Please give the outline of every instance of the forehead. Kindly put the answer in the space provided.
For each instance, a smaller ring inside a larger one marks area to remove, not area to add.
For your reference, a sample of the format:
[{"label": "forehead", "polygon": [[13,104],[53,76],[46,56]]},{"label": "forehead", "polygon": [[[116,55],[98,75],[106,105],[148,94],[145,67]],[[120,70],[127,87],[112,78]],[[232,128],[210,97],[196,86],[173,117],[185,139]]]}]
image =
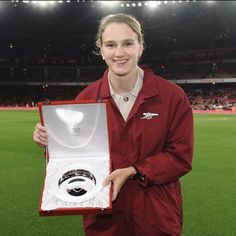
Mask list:
[{"label": "forehead", "polygon": [[102,38],[103,42],[108,41],[117,41],[121,40],[130,39],[137,40],[137,34],[125,23],[109,23],[105,28],[102,34]]}]

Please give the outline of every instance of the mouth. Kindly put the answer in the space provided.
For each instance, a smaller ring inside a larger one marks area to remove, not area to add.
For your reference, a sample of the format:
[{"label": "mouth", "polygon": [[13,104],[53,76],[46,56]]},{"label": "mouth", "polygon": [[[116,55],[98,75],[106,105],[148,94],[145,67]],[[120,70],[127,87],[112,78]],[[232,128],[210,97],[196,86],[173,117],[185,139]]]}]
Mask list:
[{"label": "mouth", "polygon": [[128,61],[128,59],[123,59],[121,60],[114,60],[114,63],[118,65],[119,66],[121,66],[127,63]]}]

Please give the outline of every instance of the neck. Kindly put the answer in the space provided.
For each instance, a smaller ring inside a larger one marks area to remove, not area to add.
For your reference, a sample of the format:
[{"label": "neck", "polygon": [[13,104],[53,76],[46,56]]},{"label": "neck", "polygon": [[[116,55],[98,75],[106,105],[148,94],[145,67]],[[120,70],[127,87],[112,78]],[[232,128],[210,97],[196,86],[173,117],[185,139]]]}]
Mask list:
[{"label": "neck", "polygon": [[138,76],[138,67],[135,67],[128,75],[120,76],[113,73],[111,72],[113,71],[109,71],[109,79],[112,87],[115,93],[121,95],[124,93],[130,92],[133,88],[137,80]]}]

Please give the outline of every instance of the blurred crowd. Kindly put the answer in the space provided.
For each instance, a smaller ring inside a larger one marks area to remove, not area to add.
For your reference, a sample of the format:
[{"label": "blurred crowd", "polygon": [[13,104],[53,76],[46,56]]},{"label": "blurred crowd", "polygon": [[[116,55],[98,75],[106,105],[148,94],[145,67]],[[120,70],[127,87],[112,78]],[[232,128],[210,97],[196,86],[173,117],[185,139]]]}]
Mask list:
[{"label": "blurred crowd", "polygon": [[[49,86],[45,87],[33,86],[15,86],[13,87],[5,87],[5,89],[0,89],[0,107],[35,107],[39,101],[52,100],[73,100],[77,94],[79,92],[84,88],[80,86],[72,86],[68,87],[58,86]],[[232,87],[219,88],[215,88],[215,85],[199,87],[195,85],[194,87],[188,86],[183,86],[184,91],[185,91],[194,110],[230,110],[235,109],[232,107],[236,107],[236,86]]]},{"label": "blurred crowd", "polygon": [[[53,56],[49,56],[45,54],[41,56],[17,56],[15,55],[0,57],[0,106],[10,106],[15,107],[19,106],[28,107],[32,107],[37,106],[37,103],[46,99],[55,100],[71,100],[86,86],[90,83],[101,77],[105,69],[104,63],[101,58],[83,44],[80,47],[80,55],[77,57]],[[140,63],[150,68],[157,74],[169,80],[182,81],[179,85],[183,87],[189,98],[193,109],[200,110],[232,110],[236,105],[236,48],[226,49],[202,50],[170,52],[159,53],[158,57],[148,49],[146,49],[150,57],[145,56]],[[196,79],[194,83],[190,82]]]},{"label": "blurred crowd", "polygon": [[205,88],[200,88],[188,89],[186,92],[187,94],[193,109],[196,110],[232,110],[234,106],[235,108],[236,106],[236,87],[232,88],[233,87],[230,87],[226,88],[213,89]]}]

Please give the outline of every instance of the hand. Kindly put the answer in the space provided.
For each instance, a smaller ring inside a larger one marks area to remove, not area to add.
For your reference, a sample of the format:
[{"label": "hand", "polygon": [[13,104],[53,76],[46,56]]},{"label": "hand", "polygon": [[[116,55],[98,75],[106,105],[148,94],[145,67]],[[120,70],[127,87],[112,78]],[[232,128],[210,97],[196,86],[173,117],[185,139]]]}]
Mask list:
[{"label": "hand", "polygon": [[46,128],[39,123],[37,123],[35,127],[35,129],[33,133],[33,139],[35,143],[42,147],[46,147],[48,145],[48,141],[47,137]]},{"label": "hand", "polygon": [[117,197],[117,196],[125,182],[126,182],[128,178],[136,174],[136,171],[134,167],[130,167],[126,168],[118,169],[112,172],[103,182],[103,186],[105,186],[111,183],[113,184],[113,188],[112,201],[114,201]]}]

